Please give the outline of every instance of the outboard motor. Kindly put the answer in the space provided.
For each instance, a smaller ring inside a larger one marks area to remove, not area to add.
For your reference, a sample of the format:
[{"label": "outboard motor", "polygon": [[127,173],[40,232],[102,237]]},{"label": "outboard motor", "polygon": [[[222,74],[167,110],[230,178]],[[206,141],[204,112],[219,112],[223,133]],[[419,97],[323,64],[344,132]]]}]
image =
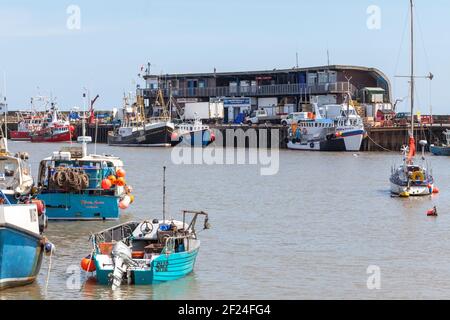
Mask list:
[{"label": "outboard motor", "polygon": [[112,254],[114,266],[114,271],[112,275],[112,290],[115,290],[119,288],[122,282],[124,274],[126,274],[127,270],[129,266],[135,264],[132,260],[132,252],[130,248],[124,243],[121,241],[115,244],[112,251]]}]

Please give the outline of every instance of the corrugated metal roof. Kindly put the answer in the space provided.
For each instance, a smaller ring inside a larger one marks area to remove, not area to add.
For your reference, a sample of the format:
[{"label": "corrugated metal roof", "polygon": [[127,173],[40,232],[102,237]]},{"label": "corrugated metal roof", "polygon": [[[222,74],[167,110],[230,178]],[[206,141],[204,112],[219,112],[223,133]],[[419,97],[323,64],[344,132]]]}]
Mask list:
[{"label": "corrugated metal roof", "polygon": [[353,70],[370,72],[374,72],[384,76],[380,71],[374,68],[363,67],[361,66],[339,65],[332,65],[328,66],[323,66],[302,68],[280,69],[253,71],[222,72],[193,73],[165,74],[155,75],[157,74],[149,75],[150,76],[145,75],[144,78],[164,77],[169,78],[197,77],[232,76],[240,76],[245,75],[250,76],[254,75],[275,74],[281,74],[286,73],[307,71],[334,70]]}]

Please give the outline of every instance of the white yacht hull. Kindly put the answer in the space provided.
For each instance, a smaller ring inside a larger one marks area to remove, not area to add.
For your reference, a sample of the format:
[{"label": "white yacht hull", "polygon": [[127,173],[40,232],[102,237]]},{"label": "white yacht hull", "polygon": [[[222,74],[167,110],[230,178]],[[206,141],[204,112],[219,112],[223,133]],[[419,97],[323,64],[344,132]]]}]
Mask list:
[{"label": "white yacht hull", "polygon": [[[431,195],[430,189],[427,186],[410,186],[409,188],[406,186],[401,186],[391,182],[391,193],[395,194],[396,195],[400,195],[404,193],[408,193],[411,196],[424,196]],[[433,189],[433,185],[432,187],[431,189]]]}]

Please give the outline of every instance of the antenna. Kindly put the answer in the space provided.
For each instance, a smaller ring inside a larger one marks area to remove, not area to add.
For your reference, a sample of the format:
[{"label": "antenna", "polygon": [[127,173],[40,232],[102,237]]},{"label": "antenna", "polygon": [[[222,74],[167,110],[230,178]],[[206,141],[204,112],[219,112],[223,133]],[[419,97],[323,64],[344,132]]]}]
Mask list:
[{"label": "antenna", "polygon": [[328,68],[330,65],[330,55],[328,47],[327,49],[327,62]]},{"label": "antenna", "polygon": [[163,222],[164,224],[166,213],[166,166],[164,166],[163,169]]},{"label": "antenna", "polygon": [[297,51],[296,53],[296,67],[298,70],[299,66],[299,56]]}]

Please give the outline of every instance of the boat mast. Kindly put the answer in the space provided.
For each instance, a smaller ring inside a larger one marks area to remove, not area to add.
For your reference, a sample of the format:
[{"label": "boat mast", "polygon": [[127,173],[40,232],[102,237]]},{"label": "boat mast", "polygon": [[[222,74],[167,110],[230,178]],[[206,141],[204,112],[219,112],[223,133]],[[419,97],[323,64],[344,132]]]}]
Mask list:
[{"label": "boat mast", "polygon": [[163,169],[163,222],[164,224],[166,213],[166,177],[165,179],[166,171],[166,166],[164,166]]},{"label": "boat mast", "polygon": [[85,137],[86,137],[85,118],[86,120],[86,92],[84,92],[83,95],[83,108],[82,127],[82,134],[83,138],[82,145],[82,156],[83,158],[87,156],[87,145]]},{"label": "boat mast", "polygon": [[414,96],[415,92],[414,88],[415,86],[414,71],[414,25],[413,0],[410,0],[411,12],[411,77],[410,81],[411,103],[411,136],[414,137]]}]

